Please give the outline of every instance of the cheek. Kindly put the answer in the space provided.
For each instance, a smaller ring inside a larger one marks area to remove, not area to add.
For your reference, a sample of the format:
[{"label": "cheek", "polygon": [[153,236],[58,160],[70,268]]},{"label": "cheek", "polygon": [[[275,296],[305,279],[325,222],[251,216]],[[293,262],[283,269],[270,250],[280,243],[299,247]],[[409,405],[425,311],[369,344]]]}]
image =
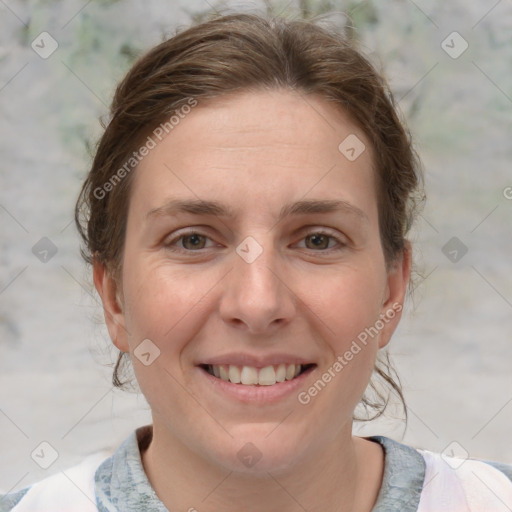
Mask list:
[{"label": "cheek", "polygon": [[[183,396],[182,387],[178,382],[182,380],[182,354],[189,340],[194,337],[198,328],[197,315],[200,310],[200,303],[201,294],[194,279],[185,279],[165,268],[140,259],[136,262],[126,261],[124,285],[125,309],[125,317],[133,367],[136,378],[142,392],[153,409],[158,410],[168,407],[170,403],[177,404]],[[145,353],[151,354],[145,361],[141,355]],[[186,407],[185,401],[179,407]]]},{"label": "cheek", "polygon": [[[182,338],[180,334],[186,328],[192,312],[197,312],[200,308],[201,295],[205,293],[197,285],[197,279],[181,277],[162,266],[148,264],[142,260],[137,264],[127,264],[125,268],[124,293],[126,307],[125,312],[126,325],[132,339],[131,345],[138,342],[140,337],[152,339],[162,350],[170,348],[168,344],[164,344],[165,340],[173,340],[178,341]],[[174,342],[171,347],[179,348]]]},{"label": "cheek", "polygon": [[322,342],[324,349],[328,347],[329,356],[320,370],[316,381],[310,383],[309,387],[302,389],[299,398],[300,403],[314,408],[317,414],[326,415],[329,419],[329,431],[334,436],[347,418],[351,418],[367,387],[372,375],[378,350],[379,331],[374,329],[380,313],[380,301],[376,299],[375,281],[355,278],[341,281],[338,287],[333,286],[331,295],[323,297],[324,307],[322,317]]},{"label": "cheek", "polygon": [[330,338],[335,340],[336,348],[342,350],[349,341],[356,338],[361,332],[375,324],[381,312],[382,299],[385,281],[368,269],[357,269],[353,268],[336,276],[331,276],[324,289],[324,293],[319,294],[314,299],[317,303],[316,310],[321,311],[321,317],[324,322]]},{"label": "cheek", "polygon": [[[321,342],[329,346],[330,358],[319,377],[324,382],[328,382],[329,392],[325,394],[325,403],[336,403],[340,406],[331,414],[343,416],[357,405],[371,377],[377,355],[380,332],[379,316],[381,312],[381,299],[385,283],[382,272],[372,272],[368,266],[365,270],[353,268],[342,273],[337,278],[333,276],[329,282],[328,293],[317,294],[316,304],[311,304],[311,308],[318,312],[322,321]],[[304,390],[311,396],[315,395],[316,390]],[[321,382],[316,388],[322,388]]]}]

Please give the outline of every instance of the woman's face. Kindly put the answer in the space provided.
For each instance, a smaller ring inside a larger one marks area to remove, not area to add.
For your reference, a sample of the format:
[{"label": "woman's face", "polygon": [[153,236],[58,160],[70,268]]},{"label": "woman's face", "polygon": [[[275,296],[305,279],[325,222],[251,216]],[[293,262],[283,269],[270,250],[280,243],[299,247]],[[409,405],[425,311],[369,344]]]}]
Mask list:
[{"label": "woman's face", "polygon": [[138,382],[153,412],[155,439],[181,447],[227,469],[241,471],[282,470],[328,449],[335,440],[351,434],[351,418],[369,381],[379,347],[385,346],[399,319],[409,270],[407,257],[387,272],[379,235],[375,181],[370,144],[362,131],[325,100],[288,91],[265,92],[228,96],[204,105],[200,102],[139,164],[132,184],[120,288],[97,264],[94,279],[105,304],[110,335],[121,350],[130,352]]}]

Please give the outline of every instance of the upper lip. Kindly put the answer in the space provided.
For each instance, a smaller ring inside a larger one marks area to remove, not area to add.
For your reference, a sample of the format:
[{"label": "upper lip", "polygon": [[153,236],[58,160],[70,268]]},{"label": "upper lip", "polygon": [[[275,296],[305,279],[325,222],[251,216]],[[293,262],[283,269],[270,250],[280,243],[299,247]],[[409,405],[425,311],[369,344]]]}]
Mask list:
[{"label": "upper lip", "polygon": [[267,366],[282,364],[291,364],[300,365],[314,364],[312,359],[302,358],[295,355],[287,354],[272,354],[261,356],[239,353],[230,353],[204,359],[197,363],[200,365],[225,365],[248,366],[258,368],[263,368]]}]

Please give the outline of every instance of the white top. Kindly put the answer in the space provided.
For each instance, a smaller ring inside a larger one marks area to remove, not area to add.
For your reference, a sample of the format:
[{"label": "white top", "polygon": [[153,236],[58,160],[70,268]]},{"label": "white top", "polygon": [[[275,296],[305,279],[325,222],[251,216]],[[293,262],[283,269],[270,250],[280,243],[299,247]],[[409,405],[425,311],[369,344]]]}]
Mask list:
[{"label": "white top", "polygon": [[[512,466],[469,459],[459,459],[409,447],[383,436],[374,436],[367,439],[382,444],[385,454],[384,474],[382,484],[373,512],[512,512]],[[145,426],[134,431],[113,454],[104,452],[91,455],[78,465],[47,478],[21,491],[0,497],[0,512],[161,512],[168,512],[154,491],[144,471],[141,459],[141,451],[151,443],[152,426]]]}]

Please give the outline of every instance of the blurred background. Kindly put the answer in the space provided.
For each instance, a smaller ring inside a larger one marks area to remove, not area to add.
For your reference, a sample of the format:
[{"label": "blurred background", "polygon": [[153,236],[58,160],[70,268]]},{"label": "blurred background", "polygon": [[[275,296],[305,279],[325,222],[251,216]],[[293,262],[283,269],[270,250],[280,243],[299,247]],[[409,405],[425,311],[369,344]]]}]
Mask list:
[{"label": "blurred background", "polygon": [[512,463],[512,169],[512,1],[440,0],[219,2],[214,0],[70,1],[0,0],[0,490],[5,492],[21,488],[76,463],[93,451],[116,448],[132,429],[152,421],[143,396],[114,390],[110,382],[114,358],[88,268],[82,263],[72,210],[82,181],[91,161],[91,150],[101,133],[99,119],[107,113],[114,87],[138,55],[193,22],[199,21],[212,12],[267,12],[309,17],[324,13],[360,43],[362,49],[386,75],[424,163],[428,203],[412,233],[417,269],[414,293],[406,306],[405,316],[392,341],[390,351],[402,381],[409,414],[408,428],[393,409],[381,420],[354,426],[360,435],[383,434],[420,448]]}]

